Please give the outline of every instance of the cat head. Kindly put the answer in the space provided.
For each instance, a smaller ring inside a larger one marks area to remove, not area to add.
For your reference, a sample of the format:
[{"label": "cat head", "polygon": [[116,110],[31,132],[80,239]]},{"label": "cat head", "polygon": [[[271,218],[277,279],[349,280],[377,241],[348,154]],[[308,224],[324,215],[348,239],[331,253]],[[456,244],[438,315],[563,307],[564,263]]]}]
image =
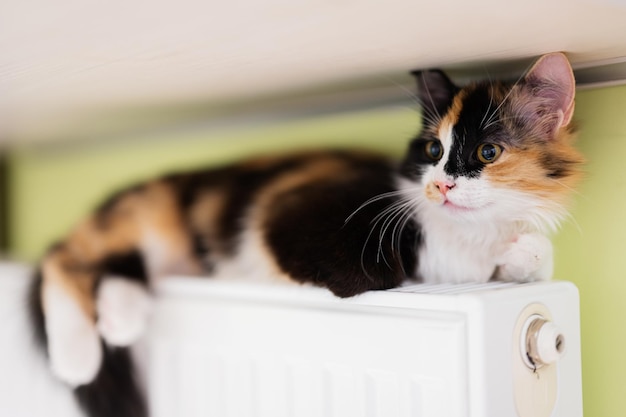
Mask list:
[{"label": "cat head", "polygon": [[412,142],[402,166],[404,192],[419,205],[426,216],[433,216],[465,222],[515,222],[527,224],[541,230],[555,228],[565,214],[564,206],[579,178],[582,158],[572,145],[575,130],[571,121],[574,108],[575,82],[570,64],[564,54],[557,53],[542,56],[527,73],[515,83],[496,81],[481,81],[459,88],[441,71],[414,72],[418,85],[418,98],[422,106],[423,126],[421,133]]}]

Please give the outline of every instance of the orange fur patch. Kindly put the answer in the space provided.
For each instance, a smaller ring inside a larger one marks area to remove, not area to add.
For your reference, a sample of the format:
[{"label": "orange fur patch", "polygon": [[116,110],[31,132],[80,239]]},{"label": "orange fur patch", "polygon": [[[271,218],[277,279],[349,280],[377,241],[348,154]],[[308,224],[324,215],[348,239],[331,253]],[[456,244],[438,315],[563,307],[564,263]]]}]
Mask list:
[{"label": "orange fur patch", "polygon": [[98,264],[110,256],[140,249],[143,239],[159,239],[161,244],[167,247],[163,261],[178,265],[187,262],[189,270],[200,271],[200,266],[195,264],[191,252],[191,243],[172,189],[164,183],[154,182],[139,191],[128,192],[102,213],[98,213],[79,224],[62,244],[50,252],[43,261],[44,285],[51,284],[50,280],[64,288],[81,306],[88,316],[95,318],[95,309],[93,296],[96,279],[98,278]]},{"label": "orange fur patch", "polygon": [[[95,272],[87,269],[83,269],[76,267],[74,261],[66,250],[60,249],[52,252],[42,263],[43,280],[42,285],[42,294],[50,286],[55,286],[64,290],[71,298],[75,299],[78,304],[88,317],[92,318],[95,323],[96,315],[93,294],[95,283]],[[42,306],[45,310],[46,304],[42,302]]]},{"label": "orange fur patch", "polygon": [[212,238],[217,236],[217,224],[226,202],[226,191],[216,188],[205,192],[199,196],[197,200],[191,208],[189,215],[192,229],[197,230],[201,230],[207,237]]},{"label": "orange fur patch", "polygon": [[436,129],[436,132],[434,132],[443,144],[444,143],[454,125],[458,122],[459,116],[463,107],[463,100],[466,95],[465,90],[461,90],[455,97],[447,113],[442,117],[440,122]]},{"label": "orange fur patch", "polygon": [[442,119],[441,125],[454,126],[458,122],[459,116],[463,108],[463,101],[467,94],[467,90],[461,90],[454,98],[452,103],[448,111]]},{"label": "orange fur patch", "polygon": [[426,185],[425,190],[425,196],[431,201],[437,203],[442,203],[444,199],[444,198],[439,189],[434,182],[430,182]]},{"label": "orange fur patch", "polygon": [[[580,169],[583,159],[579,152],[571,146],[572,135],[565,127],[554,140],[542,143],[538,142],[533,143],[523,150],[517,149],[507,149],[495,163],[485,166],[484,175],[492,184],[510,188],[515,188],[525,192],[564,203],[571,193],[571,189],[576,186],[582,176]],[[548,172],[541,162],[547,153],[551,159],[561,161],[567,171],[567,175],[557,179],[548,177]]]}]

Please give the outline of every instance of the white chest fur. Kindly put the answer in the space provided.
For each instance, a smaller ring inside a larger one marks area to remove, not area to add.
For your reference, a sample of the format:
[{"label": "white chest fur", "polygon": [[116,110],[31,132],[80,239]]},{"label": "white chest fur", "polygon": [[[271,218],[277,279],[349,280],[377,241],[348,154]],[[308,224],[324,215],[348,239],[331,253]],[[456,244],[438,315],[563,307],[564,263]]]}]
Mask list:
[{"label": "white chest fur", "polygon": [[528,233],[513,224],[508,227],[502,226],[498,228],[480,227],[479,223],[461,226],[443,222],[435,217],[426,222],[422,221],[423,231],[423,240],[418,255],[417,276],[425,283],[483,283],[494,277],[500,280],[524,282],[551,279],[553,270],[552,247],[550,240],[544,235],[536,232]]},{"label": "white chest fur", "polygon": [[418,266],[417,275],[426,283],[453,283],[474,282],[478,283],[487,282],[492,276],[497,266],[498,257],[504,250],[504,243],[505,237],[493,232],[481,232],[467,228],[456,228],[450,225],[436,224],[432,220],[428,223],[423,223],[423,242],[418,254]]}]

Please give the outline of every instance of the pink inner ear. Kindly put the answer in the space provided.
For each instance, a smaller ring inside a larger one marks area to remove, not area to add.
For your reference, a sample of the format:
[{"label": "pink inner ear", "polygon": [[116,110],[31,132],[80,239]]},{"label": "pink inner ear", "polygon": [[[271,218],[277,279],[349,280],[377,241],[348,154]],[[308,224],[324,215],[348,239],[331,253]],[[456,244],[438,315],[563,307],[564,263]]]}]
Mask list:
[{"label": "pink inner ear", "polygon": [[554,103],[555,107],[555,112],[563,114],[561,120],[557,128],[568,125],[571,120],[574,111],[575,81],[572,69],[568,60],[564,54],[560,53],[553,53],[542,56],[527,73],[526,79],[547,87],[537,91],[538,96],[548,99]]}]

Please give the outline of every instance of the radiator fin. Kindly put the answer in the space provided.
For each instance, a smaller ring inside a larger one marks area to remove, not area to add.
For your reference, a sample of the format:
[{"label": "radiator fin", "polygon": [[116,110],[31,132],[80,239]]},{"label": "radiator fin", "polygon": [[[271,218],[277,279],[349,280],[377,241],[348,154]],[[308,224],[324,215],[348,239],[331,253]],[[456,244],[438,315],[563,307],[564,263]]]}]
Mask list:
[{"label": "radiator fin", "polygon": [[[159,363],[150,370],[152,384],[149,389],[155,417],[163,417],[177,415],[190,417],[423,417],[423,381],[393,372],[375,369],[360,369],[342,364],[315,362],[299,358],[283,358],[263,356],[246,356],[241,352],[230,352],[208,349],[204,346],[162,342],[151,346],[152,363]],[[440,389],[430,389],[434,397],[441,397],[444,392]],[[434,383],[430,388],[436,388],[438,384]]]}]

